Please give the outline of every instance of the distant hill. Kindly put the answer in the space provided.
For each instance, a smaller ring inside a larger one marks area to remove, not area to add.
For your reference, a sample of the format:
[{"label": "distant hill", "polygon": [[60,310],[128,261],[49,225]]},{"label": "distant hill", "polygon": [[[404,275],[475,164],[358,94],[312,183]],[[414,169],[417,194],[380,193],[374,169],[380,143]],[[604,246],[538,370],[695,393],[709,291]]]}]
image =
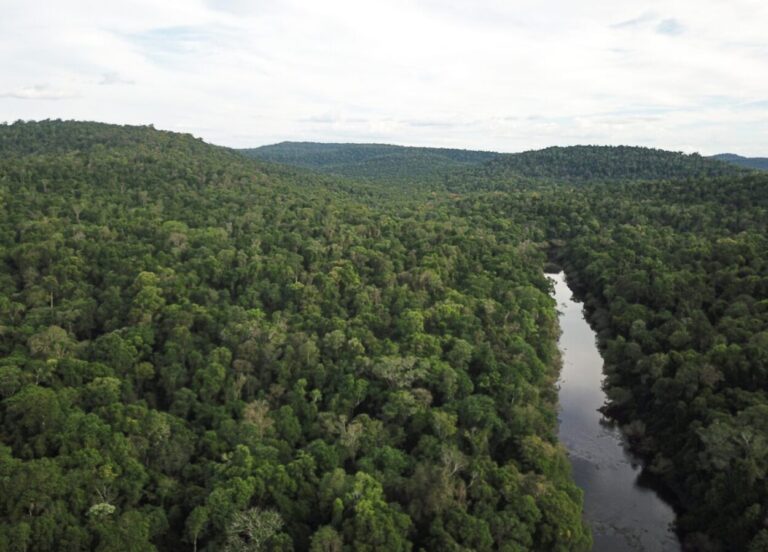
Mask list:
[{"label": "distant hill", "polygon": [[353,144],[294,142],[284,142],[278,144],[240,151],[249,157],[354,178],[397,181],[419,180],[424,184],[457,190],[500,189],[516,184],[547,181],[578,183],[599,181],[657,180],[722,176],[741,173],[743,169],[727,162],[698,155],[632,146],[578,146],[556,147],[511,154],[455,149],[409,147],[379,144]]},{"label": "distant hill", "polygon": [[45,120],[32,123],[19,122],[9,125],[3,125],[0,134],[0,152],[5,156],[34,155],[50,155],[68,153],[90,153],[96,150],[103,151],[107,149],[129,149],[133,151],[154,151],[158,153],[170,151],[184,151],[190,154],[202,154],[207,155],[213,152],[233,154],[232,150],[206,143],[192,135],[158,130],[151,126],[121,126],[95,122],[82,121]]},{"label": "distant hill", "polygon": [[302,167],[339,175],[356,178],[366,178],[378,180],[396,180],[421,178],[449,170],[474,166],[490,160],[499,154],[492,152],[442,148],[411,147],[381,144],[361,144],[294,142],[283,142],[258,148],[239,150],[247,156],[266,161]]},{"label": "distant hill", "polygon": [[751,158],[729,153],[713,155],[711,158],[733,164],[745,168],[763,170],[768,170],[768,158]]},{"label": "distant hill", "polygon": [[649,148],[628,146],[571,146],[567,147],[555,147],[513,154],[501,154],[479,166],[453,173],[446,178],[446,186],[451,189],[498,189],[523,182],[537,181],[578,183],[644,180],[662,180],[721,176],[739,174],[744,170],[723,161],[707,158],[697,154],[689,154]]},{"label": "distant hill", "polygon": [[15,171],[21,164],[48,165],[52,173],[49,180],[53,182],[61,181],[54,172],[65,165],[71,174],[100,174],[103,181],[120,181],[124,187],[136,185],[145,180],[148,187],[164,188],[180,181],[197,182],[199,186],[213,185],[217,186],[247,183],[283,187],[289,185],[305,192],[309,187],[351,191],[358,195],[371,195],[373,183],[364,185],[359,182],[348,182],[333,175],[318,174],[305,169],[265,162],[243,156],[238,150],[211,144],[189,134],[158,130],[151,125],[139,126],[110,124],[86,121],[65,121],[56,119],[36,122],[16,122],[12,124],[0,124],[0,172],[6,166],[13,166]]},{"label": "distant hill", "polygon": [[697,154],[686,154],[650,148],[627,146],[571,146],[569,147],[554,147],[515,154],[501,155],[485,164],[492,172],[517,174],[528,177],[543,178],[562,178],[570,180],[648,180],[678,178],[693,176],[717,176],[737,172],[729,165],[720,161],[708,159]]}]

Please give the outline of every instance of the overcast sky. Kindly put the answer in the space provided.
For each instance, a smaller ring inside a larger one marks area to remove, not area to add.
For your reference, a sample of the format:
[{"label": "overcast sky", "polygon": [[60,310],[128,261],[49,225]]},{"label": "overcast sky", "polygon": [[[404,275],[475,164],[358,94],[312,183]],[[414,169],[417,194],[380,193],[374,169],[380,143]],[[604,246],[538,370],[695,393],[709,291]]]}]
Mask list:
[{"label": "overcast sky", "polygon": [[634,144],[710,154],[724,151],[768,156],[768,0],[666,0],[662,1],[554,0],[273,0],[2,0],[0,27],[0,120],[64,118],[135,124],[153,124],[158,128],[188,132],[217,144],[244,147],[289,140],[380,142],[514,151],[568,144]]}]

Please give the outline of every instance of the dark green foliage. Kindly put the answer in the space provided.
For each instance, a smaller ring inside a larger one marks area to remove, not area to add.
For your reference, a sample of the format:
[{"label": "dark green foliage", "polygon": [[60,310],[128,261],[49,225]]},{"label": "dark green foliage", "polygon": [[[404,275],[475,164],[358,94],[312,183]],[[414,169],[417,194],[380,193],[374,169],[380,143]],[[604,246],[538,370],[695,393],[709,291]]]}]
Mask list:
[{"label": "dark green foliage", "polygon": [[388,181],[407,181],[412,183],[419,179],[432,178],[448,170],[479,164],[496,157],[496,153],[490,152],[441,148],[408,147],[382,144],[344,144],[301,142],[282,142],[282,143],[250,149],[241,150],[245,155],[256,159],[314,169],[324,172],[355,178],[363,178]]},{"label": "dark green foliage", "polygon": [[240,549],[297,550],[588,549],[591,539],[580,518],[580,494],[569,477],[564,451],[555,443],[556,313],[543,272],[544,252],[527,244],[530,230],[514,221],[498,221],[500,232],[491,232],[471,209],[445,196],[422,202],[397,200],[371,187],[257,163],[225,148],[210,147],[190,137],[141,128],[51,121],[0,126],[0,455],[0,548],[14,550],[236,550]]},{"label": "dark green foliage", "polygon": [[[609,412],[623,423],[636,449],[648,459],[650,469],[663,479],[677,498],[682,512],[678,523],[691,550],[758,550],[765,540],[764,520],[768,514],[768,429],[763,418],[768,400],[768,355],[768,177],[755,173],[736,176],[675,181],[589,183],[522,186],[506,192],[454,194],[455,207],[472,223],[498,235],[506,230],[511,219],[527,228],[527,247],[548,247],[552,261],[565,268],[571,284],[588,306],[589,318],[598,333],[606,365]],[[543,456],[530,447],[529,462],[536,462]],[[482,410],[474,405],[459,412],[474,413]]]},{"label": "dark green foliage", "polygon": [[555,440],[558,317],[542,269],[561,265],[586,304],[606,361],[608,410],[624,424],[634,445],[679,499],[679,523],[691,550],[763,550],[768,504],[768,178],[714,160],[643,148],[573,147],[496,157],[489,153],[370,145],[283,144],[258,150],[273,161],[366,178],[367,182],[259,162],[186,136],[139,127],[48,121],[0,126],[0,549],[203,550],[257,548],[273,550],[588,550],[591,540],[580,519],[581,492],[570,479],[567,459]]},{"label": "dark green foliage", "polygon": [[648,148],[624,146],[564,146],[513,154],[502,154],[476,167],[456,171],[443,177],[442,186],[453,191],[471,191],[506,190],[544,184],[607,182],[613,183],[629,181],[713,177],[743,173],[743,170],[730,164],[695,154],[690,155]]},{"label": "dark green foliage", "polygon": [[531,178],[554,179],[573,181],[601,181],[646,180],[698,177],[708,177],[732,174],[739,172],[727,164],[702,157],[697,154],[687,155],[680,153],[648,148],[624,146],[571,146],[569,147],[553,147],[535,151],[500,156],[490,161],[486,166],[489,172],[500,175],[513,174]]},{"label": "dark green foliage", "polygon": [[650,469],[662,477],[676,494],[684,511],[678,522],[692,549],[733,550],[759,549],[768,508],[768,396],[768,177],[751,176],[735,179],[679,183],[631,185],[617,188],[598,187],[586,193],[582,212],[593,212],[600,225],[587,233],[579,228],[578,215],[571,217],[573,234],[560,254],[571,283],[586,300],[592,322],[599,334],[606,363],[610,413],[626,424],[637,449],[648,457]]},{"label": "dark green foliage", "polygon": [[3,131],[0,135],[0,150],[4,156],[24,156],[37,154],[104,153],[106,149],[115,150],[123,150],[127,149],[157,153],[182,150],[189,154],[203,154],[210,156],[226,149],[206,144],[201,140],[188,135],[156,130],[151,126],[129,126],[121,127],[120,132],[115,132],[115,126],[96,123],[75,121],[47,120],[30,124],[19,121],[11,125],[3,125]]}]

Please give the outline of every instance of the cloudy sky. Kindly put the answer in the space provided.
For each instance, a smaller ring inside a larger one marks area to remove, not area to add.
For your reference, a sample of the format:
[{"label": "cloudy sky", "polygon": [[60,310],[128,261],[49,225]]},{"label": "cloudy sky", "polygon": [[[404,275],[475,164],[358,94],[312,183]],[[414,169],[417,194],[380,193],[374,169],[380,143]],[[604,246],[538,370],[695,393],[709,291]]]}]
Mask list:
[{"label": "cloudy sky", "polygon": [[666,0],[662,1],[588,0],[213,0],[3,0],[0,27],[0,121],[58,118],[154,125],[159,128],[193,133],[211,142],[242,148],[285,140],[380,142],[518,151],[551,145],[586,144],[636,144],[709,154],[726,151],[768,156],[768,3],[764,0]]}]

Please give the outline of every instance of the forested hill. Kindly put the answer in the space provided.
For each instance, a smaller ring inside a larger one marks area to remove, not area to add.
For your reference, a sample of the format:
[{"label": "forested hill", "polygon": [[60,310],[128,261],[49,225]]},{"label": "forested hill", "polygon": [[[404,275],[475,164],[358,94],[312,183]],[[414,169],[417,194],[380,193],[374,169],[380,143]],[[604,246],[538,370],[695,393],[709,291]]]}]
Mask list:
[{"label": "forested hill", "polygon": [[753,158],[745,157],[739,155],[726,153],[712,156],[711,158],[733,164],[744,168],[762,170],[768,170],[768,158],[763,158],[757,157]]},{"label": "forested hill", "polygon": [[[100,174],[110,182],[117,182],[123,191],[146,179],[154,179],[153,184],[163,190],[176,184],[195,182],[197,187],[253,183],[285,189],[287,184],[296,191],[302,188],[324,188],[327,192],[354,189],[356,196],[362,199],[369,195],[380,195],[377,190],[360,182],[354,182],[287,165],[267,163],[245,157],[236,150],[210,144],[189,134],[158,130],[151,126],[112,125],[98,122],[45,120],[36,122],[0,125],[0,156],[9,160],[7,167],[18,169],[28,163],[37,167],[47,166],[54,176],[60,165],[68,164],[72,167],[88,164],[87,174]],[[37,183],[39,187],[46,187],[49,182],[56,183],[56,178],[47,178]]]},{"label": "forested hill", "polygon": [[447,187],[455,189],[477,189],[502,188],[524,181],[536,181],[581,183],[599,181],[605,182],[704,178],[739,174],[744,170],[730,164],[695,154],[688,155],[681,153],[641,147],[619,146],[569,146],[565,147],[553,147],[513,154],[502,154],[477,167],[459,171],[446,177]]},{"label": "forested hill", "polygon": [[447,170],[476,165],[492,159],[498,154],[491,152],[441,148],[411,147],[382,144],[355,144],[299,142],[284,142],[277,144],[239,151],[250,157],[272,162],[308,168],[349,177],[379,180],[413,180],[422,177],[434,175]]},{"label": "forested hill", "polygon": [[189,155],[220,155],[231,150],[204,143],[201,139],[185,134],[156,130],[151,126],[120,126],[94,122],[49,120],[30,123],[21,122],[0,126],[0,152],[3,156],[54,155],[69,153],[87,154],[109,150],[130,150],[134,152],[152,152],[156,153],[183,152]]},{"label": "forested hill", "polygon": [[588,550],[592,539],[581,518],[581,492],[572,481],[566,455],[556,441],[557,316],[542,269],[546,255],[528,242],[531,231],[507,216],[495,222],[502,231],[497,236],[446,198],[423,202],[363,205],[324,175],[278,170],[187,136],[134,127],[53,121],[0,126],[0,550],[121,550],[276,551],[307,550]]},{"label": "forested hill", "polygon": [[555,147],[512,154],[501,154],[479,151],[432,148],[414,148],[399,146],[371,144],[325,144],[302,142],[286,142],[242,151],[249,157],[356,178],[360,178],[458,191],[476,191],[508,188],[532,183],[553,182],[581,183],[599,181],[665,180],[710,177],[740,174],[744,169],[716,159],[650,148],[623,146],[581,146]]}]

